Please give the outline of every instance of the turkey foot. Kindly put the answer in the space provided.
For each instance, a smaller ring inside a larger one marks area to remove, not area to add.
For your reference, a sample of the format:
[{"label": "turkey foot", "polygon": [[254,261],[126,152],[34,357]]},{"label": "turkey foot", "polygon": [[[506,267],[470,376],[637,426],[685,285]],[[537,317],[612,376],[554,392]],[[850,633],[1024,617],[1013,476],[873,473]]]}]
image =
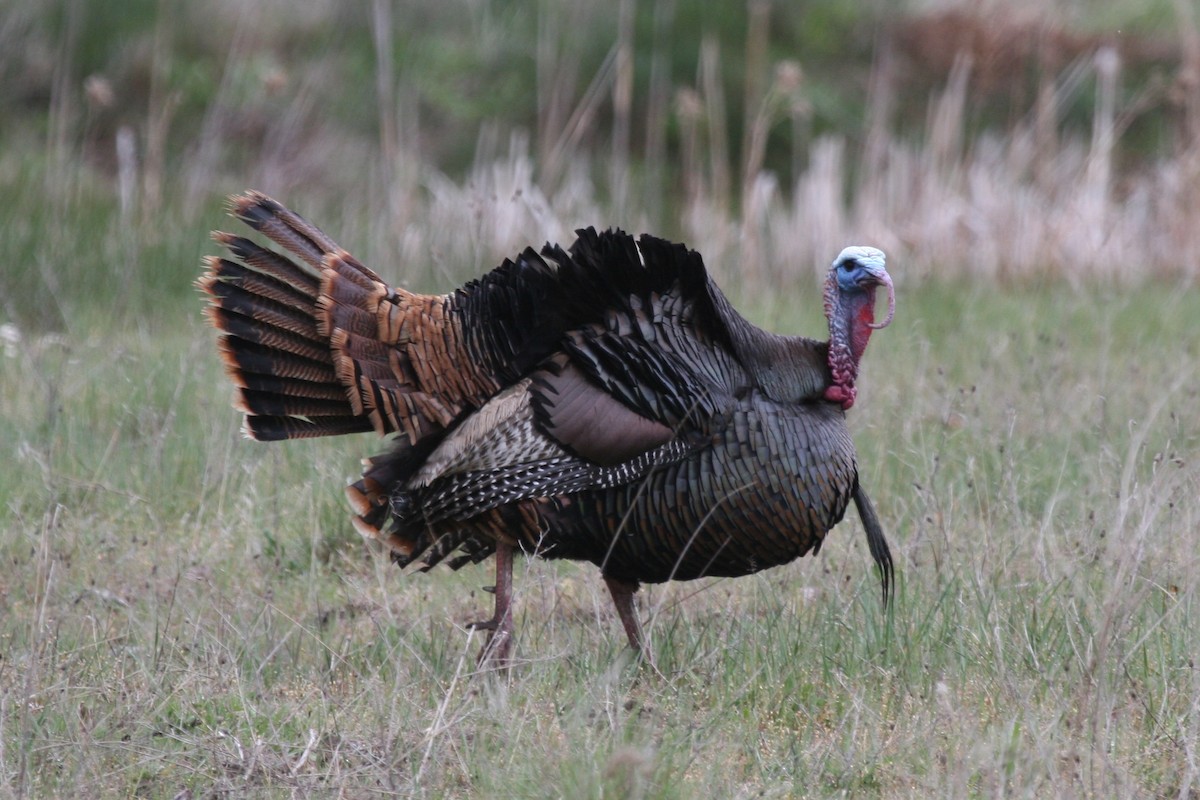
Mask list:
[{"label": "turkey foot", "polygon": [[498,668],[506,668],[509,664],[513,627],[511,604],[513,553],[513,546],[498,541],[495,552],[496,574],[496,584],[492,587],[485,587],[485,591],[489,591],[495,594],[495,611],[492,619],[469,623],[467,627],[471,630],[488,630],[490,634],[478,657],[477,663],[480,668],[490,666]]}]

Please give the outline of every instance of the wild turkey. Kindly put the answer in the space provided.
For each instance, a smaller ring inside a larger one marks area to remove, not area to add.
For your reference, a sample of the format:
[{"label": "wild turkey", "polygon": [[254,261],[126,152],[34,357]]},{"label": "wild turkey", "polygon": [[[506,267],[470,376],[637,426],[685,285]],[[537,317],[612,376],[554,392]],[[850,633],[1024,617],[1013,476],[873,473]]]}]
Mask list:
[{"label": "wild turkey", "polygon": [[[231,197],[232,213],[286,251],[290,257],[229,233],[213,234],[233,259],[209,257],[199,285],[211,298],[207,309],[251,439],[266,441],[373,431],[393,437],[388,451],[367,461],[362,479],[346,488],[358,532],[387,545],[400,566],[420,561],[422,571],[445,561],[452,569],[496,555],[495,615],[477,626],[492,630],[485,652],[503,664],[511,646],[511,576],[514,551],[599,565],[633,649],[643,645],[632,597],[640,583],[744,575],[816,552],[853,499],[864,525],[871,554],[880,569],[884,603],[890,598],[894,570],[882,528],[859,479],[844,412],[854,404],[857,367],[873,330],[891,323],[895,296],[881,250],[850,246],[832,264],[823,294],[830,341],[771,335],[738,315],[707,274],[699,254],[659,238],[585,229],[568,251],[547,244],[540,253],[530,249],[448,295],[420,295],[389,286],[311,224],[260,192]],[[888,317],[874,323],[875,290],[888,289]]]}]

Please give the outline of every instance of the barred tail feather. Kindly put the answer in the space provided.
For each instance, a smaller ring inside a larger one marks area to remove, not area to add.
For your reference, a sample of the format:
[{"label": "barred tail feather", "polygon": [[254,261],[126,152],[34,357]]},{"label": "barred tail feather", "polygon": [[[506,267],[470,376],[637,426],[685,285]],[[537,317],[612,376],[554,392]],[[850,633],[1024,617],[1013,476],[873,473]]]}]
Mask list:
[{"label": "barred tail feather", "polygon": [[196,285],[210,297],[206,315],[221,334],[219,350],[227,372],[237,388],[236,407],[246,415],[245,432],[253,439],[266,441],[336,435],[373,430],[372,424],[353,409],[346,387],[339,381],[325,326],[321,291],[324,250],[336,247],[324,234],[264,196],[252,193],[233,199],[234,213],[300,258],[301,264],[240,236],[217,232],[214,237],[236,260],[213,257],[204,260],[207,270]]},{"label": "barred tail feather", "polygon": [[237,388],[236,407],[246,414],[246,435],[265,441],[333,435],[372,430],[370,422],[354,414],[344,387],[339,383],[327,342],[323,343],[316,322],[317,302],[308,275],[287,262],[291,272],[276,269],[273,274],[257,270],[260,265],[281,266],[282,257],[267,259],[258,252],[243,265],[219,258],[207,259],[208,271],[197,283],[210,297],[207,317],[222,334],[219,350],[229,376]]},{"label": "barred tail feather", "polygon": [[230,200],[230,210],[236,217],[300,258],[311,267],[319,269],[325,254],[339,249],[333,240],[313,225],[265,194],[255,191],[250,191],[242,195],[233,196]]}]

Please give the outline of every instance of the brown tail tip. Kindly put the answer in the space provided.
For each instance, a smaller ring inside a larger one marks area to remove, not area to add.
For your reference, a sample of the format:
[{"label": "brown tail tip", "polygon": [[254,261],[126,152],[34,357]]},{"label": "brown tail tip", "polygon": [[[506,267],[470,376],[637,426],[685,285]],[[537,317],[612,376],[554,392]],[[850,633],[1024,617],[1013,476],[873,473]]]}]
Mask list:
[{"label": "brown tail tip", "polygon": [[357,485],[352,484],[345,487],[345,493],[349,503],[354,512],[359,515],[365,515],[375,509],[375,505],[365,492],[360,490]]},{"label": "brown tail tip", "polygon": [[360,516],[352,516],[351,521],[356,530],[365,540],[380,542],[395,554],[406,557],[411,557],[414,551],[414,544],[410,541],[390,532],[386,533]]},{"label": "brown tail tip", "polygon": [[379,528],[369,523],[361,517],[356,515],[351,518],[354,528],[364,539],[373,540],[382,540],[381,533]]}]

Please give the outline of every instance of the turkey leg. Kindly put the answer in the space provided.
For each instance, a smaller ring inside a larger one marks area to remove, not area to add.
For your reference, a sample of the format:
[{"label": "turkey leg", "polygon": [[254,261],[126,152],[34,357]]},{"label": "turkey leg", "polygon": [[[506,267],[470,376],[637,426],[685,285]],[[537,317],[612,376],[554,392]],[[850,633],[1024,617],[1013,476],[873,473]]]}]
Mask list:
[{"label": "turkey leg", "polygon": [[497,541],[495,553],[496,583],[491,589],[495,595],[495,612],[492,619],[480,622],[470,623],[469,627],[474,630],[487,630],[491,632],[488,640],[480,652],[478,659],[478,666],[492,665],[500,668],[508,666],[512,640],[513,626],[511,606],[512,577],[514,553],[512,545]]},{"label": "turkey leg", "polygon": [[604,580],[609,590],[625,630],[631,648],[637,651],[644,651],[644,641],[640,622],[634,606],[633,597],[640,585],[637,581],[629,582],[606,576]]}]

